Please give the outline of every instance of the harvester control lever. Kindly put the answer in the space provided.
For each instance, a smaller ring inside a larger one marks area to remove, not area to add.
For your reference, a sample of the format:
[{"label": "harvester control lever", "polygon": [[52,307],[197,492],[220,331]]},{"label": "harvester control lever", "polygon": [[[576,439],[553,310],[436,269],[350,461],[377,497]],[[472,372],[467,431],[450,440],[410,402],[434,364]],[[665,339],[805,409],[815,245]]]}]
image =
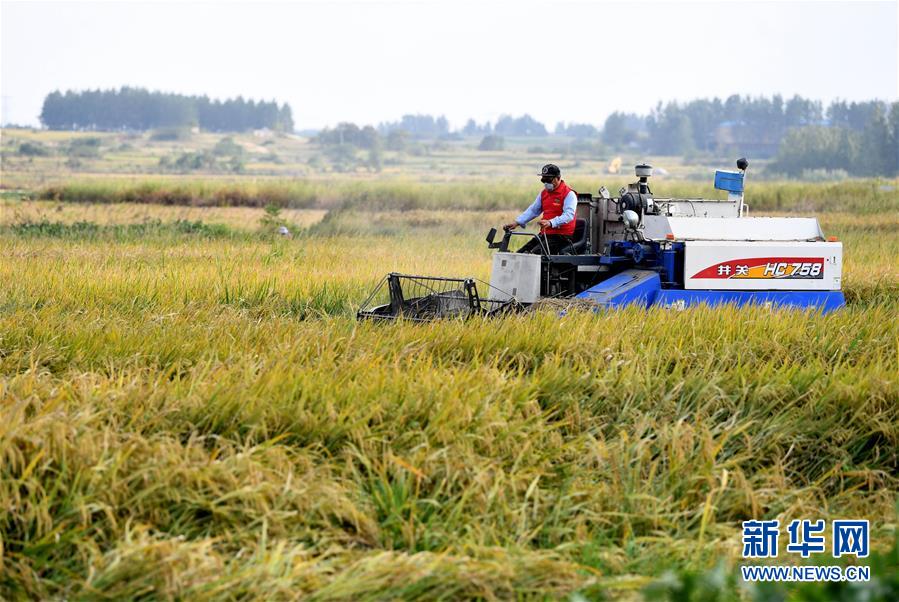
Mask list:
[{"label": "harvester control lever", "polygon": [[495,242],[495,239],[497,232],[496,228],[491,228],[485,240],[488,242],[488,248],[493,249],[499,249],[500,252],[507,252],[509,243],[512,235],[512,231],[504,228],[504,234],[502,240],[499,242]]}]

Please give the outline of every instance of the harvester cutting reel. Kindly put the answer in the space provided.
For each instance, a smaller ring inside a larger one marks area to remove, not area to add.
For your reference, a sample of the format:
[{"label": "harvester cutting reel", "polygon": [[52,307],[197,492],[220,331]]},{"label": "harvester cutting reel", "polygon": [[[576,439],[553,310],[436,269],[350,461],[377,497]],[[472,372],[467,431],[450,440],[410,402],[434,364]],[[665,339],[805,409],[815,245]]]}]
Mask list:
[{"label": "harvester cutting reel", "polygon": [[491,316],[521,311],[524,307],[514,299],[499,301],[481,298],[478,292],[476,278],[464,278],[435,277],[389,273],[378,285],[365,301],[357,313],[358,319],[428,321],[439,318],[458,318],[463,319],[478,315]]}]

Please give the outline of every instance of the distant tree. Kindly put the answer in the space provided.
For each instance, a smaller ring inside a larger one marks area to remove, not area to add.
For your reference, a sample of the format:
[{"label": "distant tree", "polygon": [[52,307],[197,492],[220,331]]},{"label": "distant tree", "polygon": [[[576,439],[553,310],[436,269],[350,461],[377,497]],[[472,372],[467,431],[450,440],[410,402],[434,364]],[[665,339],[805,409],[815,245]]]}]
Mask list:
[{"label": "distant tree", "polygon": [[803,171],[816,169],[849,171],[857,164],[859,156],[860,134],[845,128],[832,128],[821,126],[810,126],[801,128],[794,128],[789,131],[780,145],[778,153],[769,168],[773,171],[796,177],[802,175]]},{"label": "distant tree", "polygon": [[793,96],[786,104],[784,111],[785,127],[791,127],[820,124],[823,122],[822,106],[819,101],[814,101],[797,96]]},{"label": "distant tree", "polygon": [[488,134],[492,132],[492,128],[489,122],[485,122],[482,126],[477,124],[474,119],[469,119],[461,131],[462,134],[468,136],[472,136],[484,134]]},{"label": "distant tree", "polygon": [[556,135],[563,135],[573,137],[579,139],[594,138],[598,136],[598,130],[592,125],[584,123],[569,123],[567,126],[564,122],[560,122],[556,125],[555,132]]},{"label": "distant tree", "polygon": [[712,150],[716,147],[715,132],[719,124],[725,121],[724,106],[721,100],[716,98],[711,100],[703,99],[692,101],[683,106],[682,111],[689,119],[693,138],[693,144],[695,148],[708,151]]},{"label": "distant tree", "polygon": [[879,106],[883,109],[883,103],[876,101],[857,102],[847,103],[844,101],[835,101],[831,103],[826,112],[829,123],[829,125],[837,127],[846,127],[854,131],[862,132],[867,124],[873,116],[875,109]]},{"label": "distant tree", "polygon": [[892,136],[889,123],[882,107],[878,105],[874,110],[865,126],[862,135],[859,161],[854,172],[863,175],[892,175],[895,171],[896,167],[893,161]]},{"label": "distant tree", "polygon": [[386,135],[395,130],[403,130],[411,137],[420,139],[425,138],[436,138],[449,135],[449,125],[447,120],[443,115],[436,118],[430,115],[420,114],[406,114],[397,122],[387,122],[379,124],[378,129],[380,133]]},{"label": "distant tree", "polygon": [[326,149],[326,153],[334,169],[339,172],[347,172],[355,170],[359,162],[357,155],[356,147],[349,144],[340,144],[331,146]]},{"label": "distant tree", "polygon": [[618,112],[614,112],[606,118],[602,132],[602,138],[605,144],[614,148],[622,148],[633,142],[636,138],[636,132],[628,125],[632,117],[624,113]]},{"label": "distant tree", "polygon": [[118,90],[89,90],[78,92],[68,91],[64,94],[58,91],[51,92],[45,98],[40,117],[42,124],[51,129],[98,130],[146,130],[156,128],[198,126],[209,131],[239,131],[262,128],[291,132],[293,128],[292,114],[289,105],[278,106],[276,102],[245,100],[241,97],[223,101],[212,101],[206,96],[190,96],[150,91],[140,88],[123,87]]},{"label": "distant tree", "polygon": [[670,149],[673,154],[686,155],[695,152],[696,148],[694,138],[692,123],[688,115],[682,113],[675,116],[668,132],[670,136],[669,141],[671,145]]},{"label": "distant tree", "polygon": [[346,122],[342,122],[332,129],[328,128],[322,129],[314,139],[314,141],[323,146],[334,146],[347,145],[362,149],[371,149],[381,144],[380,135],[372,126],[365,126],[361,128],[354,123]]},{"label": "distant tree", "polygon": [[380,135],[375,128],[370,125],[367,125],[360,130],[357,145],[361,148],[371,150],[380,147]]},{"label": "distant tree", "polygon": [[533,118],[530,115],[526,114],[520,117],[516,118],[509,115],[501,115],[493,129],[494,133],[501,136],[541,137],[549,135],[544,125]]},{"label": "distant tree", "polygon": [[390,131],[387,137],[386,145],[387,149],[394,151],[405,151],[409,136],[409,133],[401,129],[396,129]]},{"label": "distant tree", "polygon": [[294,122],[292,114],[292,108],[284,102],[279,110],[277,120],[274,129],[278,131],[289,132],[294,131]]},{"label": "distant tree", "polygon": [[64,101],[63,96],[59,91],[55,91],[49,94],[45,98],[39,118],[42,124],[51,129],[72,129],[73,122],[68,121],[69,117],[68,112],[69,108]]},{"label": "distant tree", "polygon": [[649,131],[651,148],[652,152],[664,155],[682,155],[694,152],[696,149],[692,125],[690,119],[677,103],[670,103],[664,107],[660,104],[647,119],[647,124]]},{"label": "distant tree", "polygon": [[372,146],[368,152],[368,159],[367,161],[369,169],[375,172],[381,172],[383,165],[383,153],[379,144]]},{"label": "distant tree", "polygon": [[888,147],[888,158],[892,166],[892,172],[887,174],[899,178],[899,102],[895,102],[891,104],[888,118],[890,135],[890,141]]}]

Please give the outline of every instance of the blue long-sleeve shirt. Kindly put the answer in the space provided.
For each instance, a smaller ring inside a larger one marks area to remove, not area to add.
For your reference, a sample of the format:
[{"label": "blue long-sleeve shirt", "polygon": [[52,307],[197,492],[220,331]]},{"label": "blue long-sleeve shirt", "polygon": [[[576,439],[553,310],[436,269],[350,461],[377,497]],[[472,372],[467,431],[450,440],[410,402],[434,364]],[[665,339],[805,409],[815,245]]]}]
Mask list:
[{"label": "blue long-sleeve shirt", "polygon": [[[577,202],[576,194],[572,189],[565,197],[563,203],[563,214],[550,220],[551,228],[557,228],[574,220]],[[542,201],[541,197],[542,193],[539,192],[534,202],[520,215],[515,219],[519,225],[523,226],[536,217],[542,215]]]}]

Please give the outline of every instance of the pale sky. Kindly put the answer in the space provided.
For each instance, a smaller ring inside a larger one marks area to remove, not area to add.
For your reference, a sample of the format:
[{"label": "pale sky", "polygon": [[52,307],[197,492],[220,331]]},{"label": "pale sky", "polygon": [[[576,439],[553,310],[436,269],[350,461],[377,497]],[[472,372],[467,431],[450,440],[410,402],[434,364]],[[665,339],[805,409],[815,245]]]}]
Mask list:
[{"label": "pale sky", "polygon": [[151,89],[222,98],[240,96],[290,103],[298,129],[324,127],[342,121],[373,124],[409,113],[444,114],[456,128],[470,118],[493,121],[501,114],[530,114],[552,128],[557,121],[600,123],[614,110],[645,113],[657,102],[736,94],[802,96],[823,100],[899,100],[898,2],[489,2],[485,1],[204,3],[168,2],[14,2],[0,1],[2,28],[1,90],[3,123],[37,124],[44,95],[54,90],[139,86]]}]

